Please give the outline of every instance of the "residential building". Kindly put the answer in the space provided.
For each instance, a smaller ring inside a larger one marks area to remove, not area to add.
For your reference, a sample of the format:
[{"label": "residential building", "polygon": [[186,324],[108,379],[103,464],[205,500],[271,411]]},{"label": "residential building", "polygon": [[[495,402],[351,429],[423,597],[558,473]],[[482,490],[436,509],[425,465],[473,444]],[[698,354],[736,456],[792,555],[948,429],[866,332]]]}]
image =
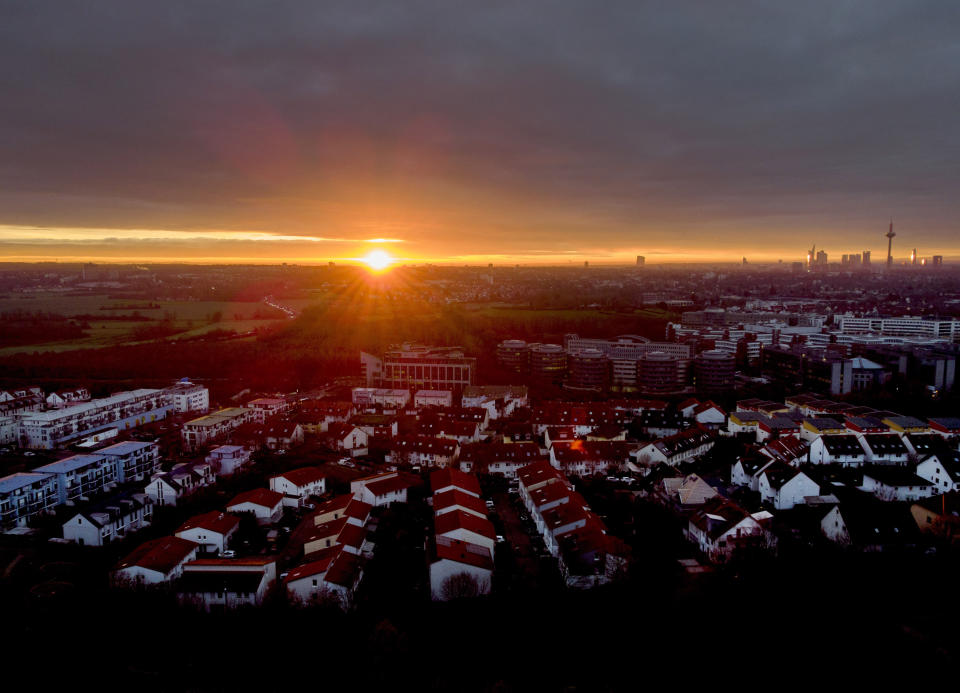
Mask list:
[{"label": "residential building", "polygon": [[86,546],[102,546],[125,537],[149,525],[152,519],[152,502],[143,494],[132,494],[128,493],[80,510],[63,524],[63,538]]},{"label": "residential building", "polygon": [[430,574],[431,594],[434,601],[441,601],[490,593],[494,564],[491,550],[486,547],[439,535],[436,539],[434,555],[430,564]]},{"label": "residential building", "polygon": [[215,510],[192,517],[182,524],[175,532],[175,536],[198,544],[200,553],[206,553],[219,554],[228,548],[230,539],[239,527],[239,518],[233,515]]},{"label": "residential building", "polygon": [[935,487],[933,483],[919,476],[912,469],[884,466],[886,467],[874,467],[864,471],[863,480],[863,490],[873,494],[879,499],[885,501],[915,501],[935,494]]},{"label": "residential building", "polygon": [[31,411],[20,414],[19,436],[23,447],[38,449],[55,449],[81,437],[90,435],[107,428],[129,429],[165,418],[172,408],[160,390],[150,389],[141,389],[132,391],[116,393],[108,397],[80,403],[60,409],[44,411]]},{"label": "residential building", "polygon": [[375,507],[389,505],[395,502],[407,502],[407,493],[409,489],[419,484],[419,480],[409,475],[396,472],[387,472],[351,481],[351,493],[356,499]]},{"label": "residential building", "polygon": [[24,527],[38,516],[52,512],[60,502],[57,483],[57,476],[51,473],[33,472],[19,472],[0,478],[0,529],[8,530],[14,527]]},{"label": "residential building", "polygon": [[228,610],[244,607],[262,605],[270,587],[276,580],[276,558],[268,556],[236,559],[218,558],[199,558],[184,565],[181,579],[177,586],[178,597],[182,603],[207,611]]},{"label": "residential building", "polygon": [[284,494],[263,488],[257,488],[238,495],[229,502],[226,507],[228,512],[237,513],[249,513],[253,515],[259,524],[270,524],[279,520],[282,514]]},{"label": "residential building", "polygon": [[290,402],[283,398],[257,398],[246,403],[245,408],[252,411],[252,420],[258,423],[263,424],[268,420],[285,412],[291,408]]},{"label": "residential building", "polygon": [[183,425],[182,432],[184,446],[189,450],[194,450],[210,443],[228,434],[239,427],[255,420],[254,410],[238,407],[219,410],[187,422]]},{"label": "residential building", "polygon": [[454,439],[426,436],[408,435],[397,437],[389,442],[390,456],[389,461],[395,464],[407,464],[417,467],[447,467],[454,463],[459,453],[459,443]]},{"label": "residential building", "polygon": [[305,563],[291,570],[284,581],[288,597],[294,605],[305,606],[313,604],[333,603],[343,608],[347,608],[352,604],[353,596],[362,579],[363,572],[360,558],[338,546],[324,553],[320,558]]},{"label": "residential building", "polygon": [[195,559],[199,546],[194,542],[172,536],[168,536],[145,542],[118,563],[114,568],[112,574],[113,583],[118,586],[137,585],[153,585],[170,582],[180,576],[186,563]]},{"label": "residential building", "polygon": [[820,496],[820,486],[803,472],[785,463],[776,461],[761,470],[758,474],[758,488],[762,502],[770,504],[777,510],[789,510],[796,506],[805,504],[808,497]]},{"label": "residential building", "polygon": [[291,470],[270,479],[270,489],[275,492],[283,494],[283,506],[302,508],[311,496],[322,496],[326,491],[326,472],[318,467],[309,466]]},{"label": "residential building", "polygon": [[234,445],[221,445],[213,448],[206,457],[206,461],[212,466],[217,476],[231,476],[250,464],[252,452],[244,446]]},{"label": "residential building", "polygon": [[149,496],[153,503],[161,505],[176,505],[179,499],[190,495],[197,490],[215,483],[216,475],[211,463],[204,461],[192,463],[178,463],[169,472],[156,474],[151,479],[144,489],[144,493]]},{"label": "residential building", "polygon": [[175,384],[164,389],[164,393],[171,405],[173,411],[179,414],[195,412],[201,414],[209,412],[209,392],[206,387],[192,382],[187,378],[183,378]]}]

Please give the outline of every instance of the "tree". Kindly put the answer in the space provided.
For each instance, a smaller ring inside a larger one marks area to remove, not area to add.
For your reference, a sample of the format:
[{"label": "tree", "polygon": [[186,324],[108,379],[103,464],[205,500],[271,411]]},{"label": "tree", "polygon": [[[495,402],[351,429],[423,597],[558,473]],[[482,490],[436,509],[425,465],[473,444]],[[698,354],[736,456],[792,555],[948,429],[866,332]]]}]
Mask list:
[{"label": "tree", "polygon": [[441,585],[441,598],[445,601],[463,598],[472,598],[477,596],[485,591],[481,580],[466,572],[460,572],[447,577]]}]

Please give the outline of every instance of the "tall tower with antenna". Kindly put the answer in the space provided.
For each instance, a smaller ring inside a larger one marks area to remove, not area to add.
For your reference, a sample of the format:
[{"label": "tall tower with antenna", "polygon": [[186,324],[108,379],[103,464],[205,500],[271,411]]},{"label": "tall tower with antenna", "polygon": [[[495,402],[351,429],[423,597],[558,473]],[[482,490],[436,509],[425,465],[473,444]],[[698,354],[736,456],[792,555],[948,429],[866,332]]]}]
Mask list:
[{"label": "tall tower with antenna", "polygon": [[888,232],[887,232],[886,236],[888,239],[888,244],[887,267],[888,269],[892,267],[893,262],[892,253],[892,241],[896,234],[893,229],[893,223],[891,218]]}]

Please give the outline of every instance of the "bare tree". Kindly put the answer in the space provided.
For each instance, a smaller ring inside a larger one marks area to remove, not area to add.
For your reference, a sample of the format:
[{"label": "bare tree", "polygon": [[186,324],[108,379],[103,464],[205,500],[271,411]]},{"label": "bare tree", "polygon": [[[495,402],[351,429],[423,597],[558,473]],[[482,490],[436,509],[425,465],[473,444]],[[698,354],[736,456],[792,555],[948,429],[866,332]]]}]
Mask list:
[{"label": "bare tree", "polygon": [[441,589],[441,596],[444,601],[463,598],[470,598],[475,597],[484,592],[484,581],[479,580],[474,576],[466,572],[460,572],[447,577],[442,584]]}]

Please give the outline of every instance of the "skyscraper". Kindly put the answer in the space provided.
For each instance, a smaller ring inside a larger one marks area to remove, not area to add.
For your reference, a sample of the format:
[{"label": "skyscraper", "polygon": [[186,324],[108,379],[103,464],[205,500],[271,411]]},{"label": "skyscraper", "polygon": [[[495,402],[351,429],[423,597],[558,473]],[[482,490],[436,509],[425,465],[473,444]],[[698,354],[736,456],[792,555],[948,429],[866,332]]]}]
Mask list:
[{"label": "skyscraper", "polygon": [[643,256],[637,256],[636,261],[636,265],[639,267],[643,267],[645,264],[645,257]]}]

